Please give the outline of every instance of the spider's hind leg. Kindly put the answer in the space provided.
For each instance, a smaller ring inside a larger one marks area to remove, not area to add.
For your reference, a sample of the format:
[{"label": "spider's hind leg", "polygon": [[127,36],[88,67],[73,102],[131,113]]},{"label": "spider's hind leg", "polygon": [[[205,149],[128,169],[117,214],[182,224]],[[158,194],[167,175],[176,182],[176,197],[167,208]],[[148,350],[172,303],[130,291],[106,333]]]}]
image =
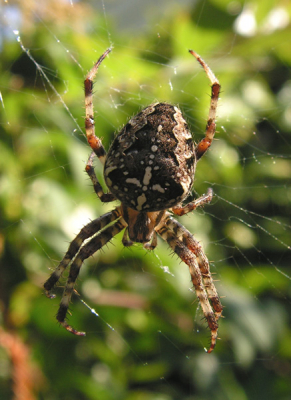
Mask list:
[{"label": "spider's hind leg", "polygon": [[177,215],[180,216],[184,215],[196,209],[196,208],[204,206],[206,204],[210,203],[213,197],[213,190],[210,188],[208,188],[207,193],[196,199],[192,202],[189,203],[184,206],[180,205],[178,205],[172,208],[172,212]]},{"label": "spider's hind leg", "polygon": [[104,165],[106,157],[106,152],[103,146],[101,139],[96,136],[95,131],[94,113],[93,104],[93,81],[98,71],[100,65],[107,55],[111,52],[112,48],[108,48],[100,57],[88,73],[86,77],[84,82],[85,98],[85,128],[86,132],[87,140],[90,146],[102,163]]},{"label": "spider's hind leg", "polygon": [[94,170],[93,163],[94,158],[96,154],[95,154],[94,150],[90,155],[85,168],[86,172],[90,178],[93,185],[94,189],[95,192],[102,202],[110,202],[116,200],[115,196],[111,193],[104,193],[104,192],[100,183],[99,182]]},{"label": "spider's hind leg", "polygon": [[197,161],[202,157],[211,145],[215,134],[216,126],[216,113],[219,97],[220,89],[220,85],[218,80],[207,64],[205,62],[197,53],[192,50],[188,50],[197,60],[201,65],[206,73],[211,83],[211,99],[210,106],[206,128],[205,136],[197,145],[195,149]]}]

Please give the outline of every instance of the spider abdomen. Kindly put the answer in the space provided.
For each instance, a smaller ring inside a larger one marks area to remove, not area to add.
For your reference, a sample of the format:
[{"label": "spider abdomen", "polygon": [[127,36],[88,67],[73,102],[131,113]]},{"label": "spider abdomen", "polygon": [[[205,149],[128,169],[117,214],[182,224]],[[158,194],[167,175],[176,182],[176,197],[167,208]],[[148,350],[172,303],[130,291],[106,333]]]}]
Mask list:
[{"label": "spider abdomen", "polygon": [[195,146],[191,134],[179,108],[166,103],[156,103],[145,108],[128,122],[114,140],[109,150],[104,167],[104,175],[106,183],[111,192],[125,205],[138,211],[156,211],[172,207],[181,202],[189,193],[193,184],[196,161]]}]

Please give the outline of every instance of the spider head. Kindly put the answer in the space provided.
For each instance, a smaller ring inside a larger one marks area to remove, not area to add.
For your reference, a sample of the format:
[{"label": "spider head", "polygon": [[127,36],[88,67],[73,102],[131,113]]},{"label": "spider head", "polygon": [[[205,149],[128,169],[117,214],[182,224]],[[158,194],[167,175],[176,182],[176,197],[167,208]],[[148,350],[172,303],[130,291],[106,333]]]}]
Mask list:
[{"label": "spider head", "polygon": [[147,212],[141,211],[137,211],[128,207],[122,207],[122,214],[124,219],[128,225],[128,233],[129,239],[133,242],[143,243],[147,243],[151,241],[154,231],[155,227],[159,224],[166,211]]}]

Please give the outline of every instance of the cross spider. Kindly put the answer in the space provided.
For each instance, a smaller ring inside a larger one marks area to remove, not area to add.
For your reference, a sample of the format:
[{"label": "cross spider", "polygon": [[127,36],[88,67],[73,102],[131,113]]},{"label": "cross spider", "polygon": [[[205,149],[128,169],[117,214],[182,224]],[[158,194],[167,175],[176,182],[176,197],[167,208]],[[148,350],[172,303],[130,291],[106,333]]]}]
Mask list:
[{"label": "cross spider", "polygon": [[[135,242],[143,243],[144,248],[152,250],[157,246],[157,235],[167,242],[180,259],[187,264],[190,270],[191,279],[211,333],[211,342],[208,352],[213,350],[217,341],[218,321],[222,313],[222,306],[211,276],[209,262],[200,244],[187,229],[173,218],[172,214],[180,216],[188,213],[210,202],[212,198],[212,190],[208,189],[207,193],[195,200],[183,206],[182,201],[186,199],[190,192],[193,184],[196,163],[205,153],[211,145],[216,129],[215,120],[220,88],[219,82],[208,66],[196,52],[189,51],[198,61],[204,69],[211,83],[211,100],[205,136],[197,145],[193,141],[192,136],[179,108],[167,103],[155,103],[145,108],[130,120],[116,136],[107,155],[100,139],[95,134],[93,103],[93,81],[103,60],[112,50],[108,48],[88,73],[84,82],[85,92],[85,126],[88,143],[93,150],[86,165],[86,171],[92,182],[95,192],[102,202],[109,202],[120,199],[121,205],[84,226],[70,245],[67,252],[59,265],[44,284],[47,296],[53,298],[51,291],[60,278],[67,266],[71,263],[68,277],[56,318],[71,333],[82,336],[86,334],[76,330],[67,323],[66,316],[76,280],[83,262],[101,248],[121,231],[125,230],[122,241],[125,246],[130,246]],[[110,193],[104,193],[93,168],[93,160],[96,155],[104,166],[104,178]]]}]

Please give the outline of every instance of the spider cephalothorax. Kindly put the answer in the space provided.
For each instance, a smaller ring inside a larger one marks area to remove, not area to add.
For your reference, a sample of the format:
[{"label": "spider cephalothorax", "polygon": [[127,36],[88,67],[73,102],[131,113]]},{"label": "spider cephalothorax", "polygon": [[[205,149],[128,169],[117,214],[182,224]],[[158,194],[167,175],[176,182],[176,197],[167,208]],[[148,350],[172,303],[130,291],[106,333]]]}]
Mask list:
[{"label": "spider cephalothorax", "polygon": [[[182,201],[186,199],[192,188],[196,164],[211,145],[215,132],[215,118],[220,86],[218,80],[203,60],[193,50],[189,51],[203,67],[211,82],[212,87],[211,102],[205,136],[197,145],[193,141],[192,136],[179,108],[167,103],[156,103],[148,106],[130,120],[115,138],[107,155],[100,139],[95,134],[95,129],[92,97],[93,89],[93,80],[101,63],[112,49],[108,49],[99,59],[89,72],[85,80],[85,104],[86,112],[85,125],[88,142],[93,150],[86,165],[86,170],[93,184],[95,192],[104,203],[120,199],[121,205],[86,225],[72,242],[62,261],[44,284],[48,297],[54,297],[50,293],[65,269],[71,263],[69,275],[56,319],[69,331],[77,335],[86,334],[73,329],[65,320],[77,276],[84,260],[92,255],[124,229],[123,244],[129,246],[136,242],[140,242],[148,249],[154,249],[157,244],[157,234],[166,241],[175,253],[189,266],[192,282],[211,332],[211,343],[208,353],[213,350],[216,343],[219,319],[222,313],[222,306],[211,276],[208,260],[199,242],[195,240],[191,233],[172,217],[172,213],[178,215],[183,215],[211,201],[212,197],[212,190],[194,201],[183,206]],[[96,154],[104,166],[104,178],[110,193],[104,193],[94,171],[93,161]]]}]

